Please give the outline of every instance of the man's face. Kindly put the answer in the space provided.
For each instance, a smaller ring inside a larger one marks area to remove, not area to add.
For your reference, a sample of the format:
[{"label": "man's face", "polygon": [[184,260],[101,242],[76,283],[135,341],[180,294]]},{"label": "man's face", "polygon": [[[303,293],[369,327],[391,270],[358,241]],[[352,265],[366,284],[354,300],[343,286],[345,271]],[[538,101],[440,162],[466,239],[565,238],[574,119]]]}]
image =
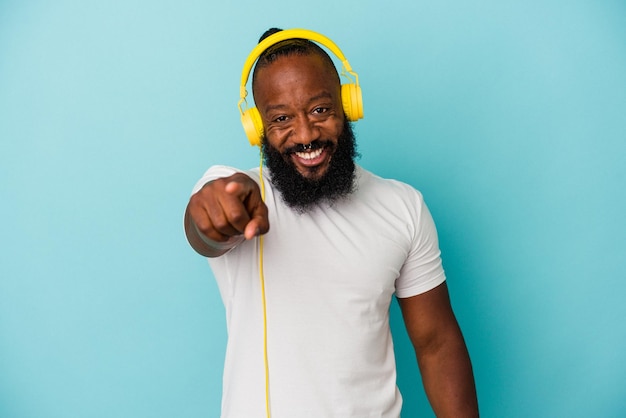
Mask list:
[{"label": "man's face", "polygon": [[304,177],[311,180],[319,179],[327,172],[344,126],[344,115],[341,102],[340,84],[334,68],[316,54],[300,55],[282,56],[269,65],[260,69],[256,76],[254,87],[254,99],[265,126],[265,141],[274,148]]},{"label": "man's face", "polygon": [[291,207],[300,212],[305,212],[320,202],[332,203],[350,194],[354,188],[356,145],[351,125],[345,119],[341,105],[339,81],[333,66],[316,55],[295,55],[281,57],[257,73],[254,89],[256,104],[262,116],[266,132],[263,144],[263,151],[273,184],[280,190],[283,200]]}]

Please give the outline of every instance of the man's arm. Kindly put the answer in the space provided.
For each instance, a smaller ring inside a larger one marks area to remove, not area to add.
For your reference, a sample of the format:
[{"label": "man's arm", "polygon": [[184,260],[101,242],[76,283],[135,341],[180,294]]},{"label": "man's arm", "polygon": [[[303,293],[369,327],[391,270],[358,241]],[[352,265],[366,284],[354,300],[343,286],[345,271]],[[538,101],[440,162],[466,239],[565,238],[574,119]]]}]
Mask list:
[{"label": "man's arm", "polygon": [[210,181],[191,197],[186,209],[184,222],[185,232],[189,243],[196,252],[207,257],[218,257],[245,239],[251,239],[256,236],[268,232],[269,226],[267,208],[262,200],[258,185],[244,173],[237,173],[230,176]]},{"label": "man's arm", "polygon": [[398,299],[408,333],[415,350],[426,393],[437,418],[474,418],[479,416],[476,392],[471,363],[463,337],[451,307],[446,282],[425,293],[411,297]]}]

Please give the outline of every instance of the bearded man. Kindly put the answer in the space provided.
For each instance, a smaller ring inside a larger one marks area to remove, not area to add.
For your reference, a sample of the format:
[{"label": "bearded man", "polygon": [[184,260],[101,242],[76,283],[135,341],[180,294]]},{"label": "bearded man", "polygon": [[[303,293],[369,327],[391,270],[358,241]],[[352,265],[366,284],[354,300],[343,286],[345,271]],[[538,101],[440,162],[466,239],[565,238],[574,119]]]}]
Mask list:
[{"label": "bearded man", "polygon": [[[226,310],[228,341],[223,383],[222,416],[232,418],[276,417],[399,417],[403,401],[396,384],[396,368],[389,322],[389,308],[393,296],[397,297],[410,338],[413,343],[428,397],[437,417],[478,417],[478,409],[471,365],[465,343],[450,304],[434,223],[420,193],[407,184],[376,176],[355,163],[356,151],[354,134],[343,109],[339,77],[330,57],[317,44],[306,39],[287,39],[274,44],[261,54],[255,66],[252,83],[254,100],[263,123],[263,151],[266,168],[260,180],[258,169],[244,171],[222,166],[211,167],[196,186],[185,213],[185,229],[189,243],[198,253],[209,258]],[[263,34],[262,40],[278,31],[273,29]]]}]

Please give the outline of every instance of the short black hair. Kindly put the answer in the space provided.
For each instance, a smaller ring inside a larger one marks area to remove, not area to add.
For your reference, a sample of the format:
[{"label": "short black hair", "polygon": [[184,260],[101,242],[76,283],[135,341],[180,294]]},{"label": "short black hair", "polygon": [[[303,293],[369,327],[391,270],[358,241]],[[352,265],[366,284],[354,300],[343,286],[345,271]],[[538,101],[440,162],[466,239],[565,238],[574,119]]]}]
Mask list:
[{"label": "short black hair", "polygon": [[[297,38],[287,39],[272,45],[262,52],[257,61],[254,69],[252,78],[253,84],[256,78],[257,70],[266,67],[281,57],[293,55],[310,55],[314,54],[319,56],[337,72],[333,61],[326,51],[314,42],[307,39]],[[262,34],[259,39],[259,43],[268,37],[283,30],[278,28],[270,28]],[[339,76],[337,73],[337,79],[339,82]]]}]

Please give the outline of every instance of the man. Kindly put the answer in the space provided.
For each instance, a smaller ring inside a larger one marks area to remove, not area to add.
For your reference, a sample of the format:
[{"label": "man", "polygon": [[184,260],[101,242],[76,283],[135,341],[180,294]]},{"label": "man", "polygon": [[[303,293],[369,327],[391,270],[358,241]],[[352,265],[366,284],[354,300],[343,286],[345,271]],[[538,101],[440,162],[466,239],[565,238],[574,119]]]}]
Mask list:
[{"label": "man", "polygon": [[[196,186],[185,213],[185,230],[191,246],[210,260],[225,305],[229,338],[225,363],[222,416],[247,418],[266,416],[266,407],[274,417],[399,417],[402,399],[396,385],[395,362],[389,324],[389,307],[393,294],[398,298],[408,333],[415,349],[427,395],[438,417],[476,417],[478,410],[471,365],[466,347],[449,301],[434,224],[420,193],[403,183],[378,177],[355,164],[355,139],[343,108],[339,76],[329,56],[315,43],[302,39],[288,39],[271,46],[260,56],[253,73],[253,96],[263,124],[262,147],[267,168],[262,180],[266,195],[263,201],[257,170],[243,171],[221,166],[212,167]],[[264,296],[267,300],[264,326]],[[262,39],[278,30],[269,30]],[[264,280],[258,280],[261,268]]]}]

